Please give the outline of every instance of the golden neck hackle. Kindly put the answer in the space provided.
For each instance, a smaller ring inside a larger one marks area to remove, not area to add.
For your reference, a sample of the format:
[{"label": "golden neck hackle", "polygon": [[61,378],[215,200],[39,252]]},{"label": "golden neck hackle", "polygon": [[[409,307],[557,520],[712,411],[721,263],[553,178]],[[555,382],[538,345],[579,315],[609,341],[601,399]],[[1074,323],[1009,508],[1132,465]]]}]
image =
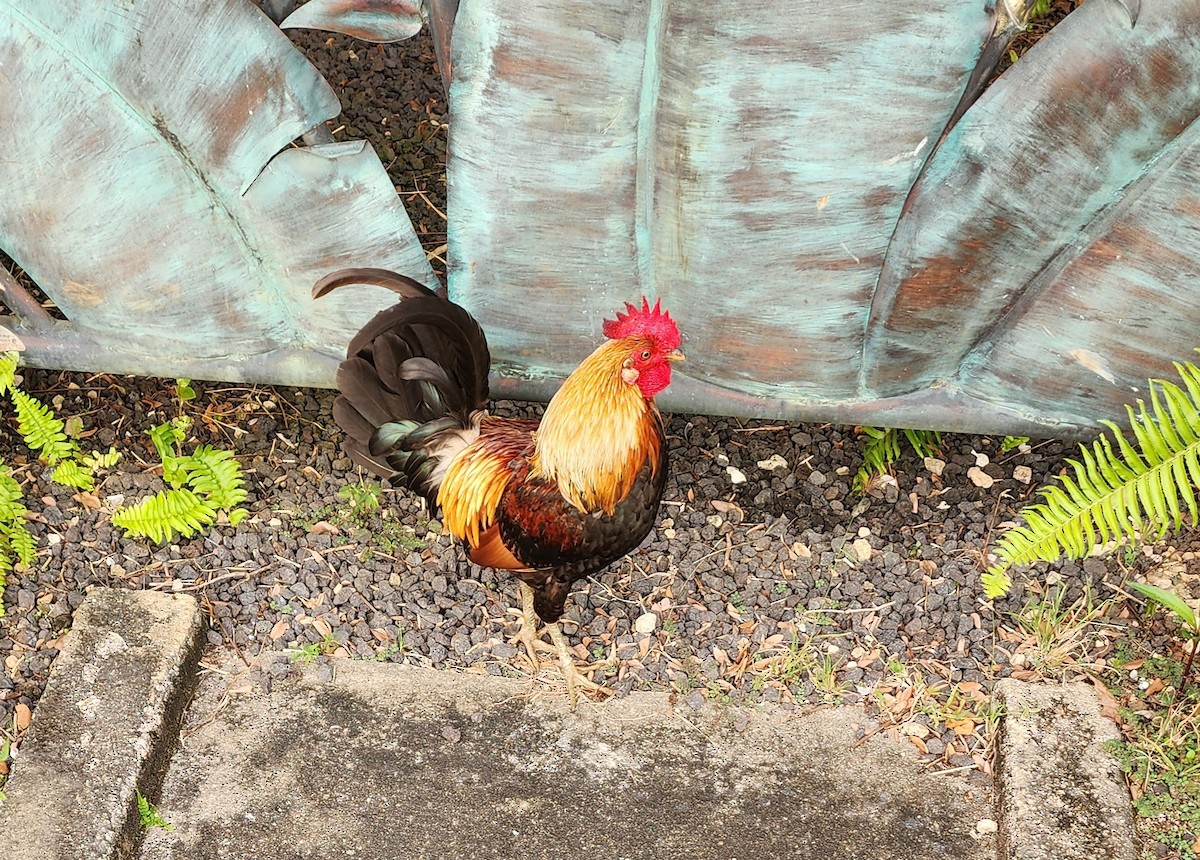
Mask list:
[{"label": "golden neck hackle", "polygon": [[571,374],[549,404],[537,432],[532,474],[556,481],[563,496],[575,507],[586,512],[601,510],[609,515],[628,493],[647,458],[658,468],[659,440],[655,431],[654,404],[646,400],[638,386],[622,380],[623,363],[633,349],[628,341],[618,340],[604,342]]}]

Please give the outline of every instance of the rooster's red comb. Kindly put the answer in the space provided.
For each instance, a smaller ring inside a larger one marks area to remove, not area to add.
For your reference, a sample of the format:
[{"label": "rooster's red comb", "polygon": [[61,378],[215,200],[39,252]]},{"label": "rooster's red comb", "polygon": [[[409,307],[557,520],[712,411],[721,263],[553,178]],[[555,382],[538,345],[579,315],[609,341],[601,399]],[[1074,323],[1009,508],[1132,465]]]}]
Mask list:
[{"label": "rooster's red comb", "polygon": [[605,320],[603,324],[603,334],[610,339],[620,339],[633,336],[648,336],[654,339],[659,348],[667,353],[680,347],[681,335],[675,322],[666,311],[661,310],[659,299],[651,309],[647,299],[643,296],[641,308],[629,303],[625,305],[627,313],[617,312],[615,320]]}]

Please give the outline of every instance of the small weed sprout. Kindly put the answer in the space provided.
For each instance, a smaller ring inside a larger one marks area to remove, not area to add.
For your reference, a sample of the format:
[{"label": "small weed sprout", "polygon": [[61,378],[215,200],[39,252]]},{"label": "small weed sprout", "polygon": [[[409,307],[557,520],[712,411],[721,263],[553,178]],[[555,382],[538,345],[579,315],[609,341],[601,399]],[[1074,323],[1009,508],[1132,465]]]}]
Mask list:
[{"label": "small weed sprout", "polygon": [[1177,700],[1183,701],[1188,686],[1197,650],[1200,646],[1200,618],[1192,607],[1178,595],[1165,589],[1143,583],[1130,582],[1128,585],[1172,613],[1181,625],[1185,637],[1191,641],[1190,649],[1185,648],[1186,654],[1182,668],[1180,682],[1176,696]]},{"label": "small weed sprout", "polygon": [[861,431],[868,437],[863,450],[863,464],[855,476],[852,488],[854,492],[861,494],[866,492],[884,475],[890,472],[892,466],[900,456],[900,438],[905,438],[917,456],[923,458],[935,456],[939,451],[942,440],[942,432],[933,430],[885,428],[861,426]]},{"label": "small weed sprout", "polygon": [[145,829],[160,827],[168,831],[175,829],[162,815],[156,805],[151,802],[140,790],[135,790],[137,807],[141,826]]}]

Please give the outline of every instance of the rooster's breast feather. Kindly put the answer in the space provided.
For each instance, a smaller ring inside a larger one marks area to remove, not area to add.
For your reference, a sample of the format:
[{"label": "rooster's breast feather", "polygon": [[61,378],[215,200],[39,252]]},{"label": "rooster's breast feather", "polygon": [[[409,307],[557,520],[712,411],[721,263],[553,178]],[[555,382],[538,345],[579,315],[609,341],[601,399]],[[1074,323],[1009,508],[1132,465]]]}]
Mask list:
[{"label": "rooster's breast feather", "polygon": [[620,558],[638,546],[653,527],[665,486],[667,474],[665,458],[661,456],[664,440],[661,420],[655,411],[646,415],[653,429],[654,444],[647,447],[632,479],[627,482],[628,490],[610,513],[599,510],[584,512],[567,500],[553,481],[530,474],[525,464],[503,491],[496,521],[503,544],[519,562],[533,569],[579,567],[580,575],[592,573]]}]

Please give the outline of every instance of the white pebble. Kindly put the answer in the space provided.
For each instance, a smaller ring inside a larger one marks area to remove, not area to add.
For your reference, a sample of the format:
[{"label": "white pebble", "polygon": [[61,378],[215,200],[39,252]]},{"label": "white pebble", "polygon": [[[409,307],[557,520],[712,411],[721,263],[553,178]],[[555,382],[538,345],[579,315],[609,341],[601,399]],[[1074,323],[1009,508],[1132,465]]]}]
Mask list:
[{"label": "white pebble", "polygon": [[633,626],[636,633],[647,634],[654,632],[657,626],[658,620],[657,613],[649,612],[641,615],[637,618]]},{"label": "white pebble", "polygon": [[975,829],[978,834],[995,834],[998,830],[998,826],[997,822],[991,819],[981,819],[976,822]]},{"label": "white pebble", "polygon": [[734,466],[727,466],[726,468],[731,481],[735,485],[745,483],[747,479],[744,473]]},{"label": "white pebble", "polygon": [[769,459],[757,461],[757,466],[761,469],[768,471],[788,470],[788,463],[783,457],[778,454],[773,454]]},{"label": "white pebble", "polygon": [[974,466],[969,469],[967,473],[968,477],[975,486],[986,489],[991,487],[994,483],[994,479],[978,466]]}]

